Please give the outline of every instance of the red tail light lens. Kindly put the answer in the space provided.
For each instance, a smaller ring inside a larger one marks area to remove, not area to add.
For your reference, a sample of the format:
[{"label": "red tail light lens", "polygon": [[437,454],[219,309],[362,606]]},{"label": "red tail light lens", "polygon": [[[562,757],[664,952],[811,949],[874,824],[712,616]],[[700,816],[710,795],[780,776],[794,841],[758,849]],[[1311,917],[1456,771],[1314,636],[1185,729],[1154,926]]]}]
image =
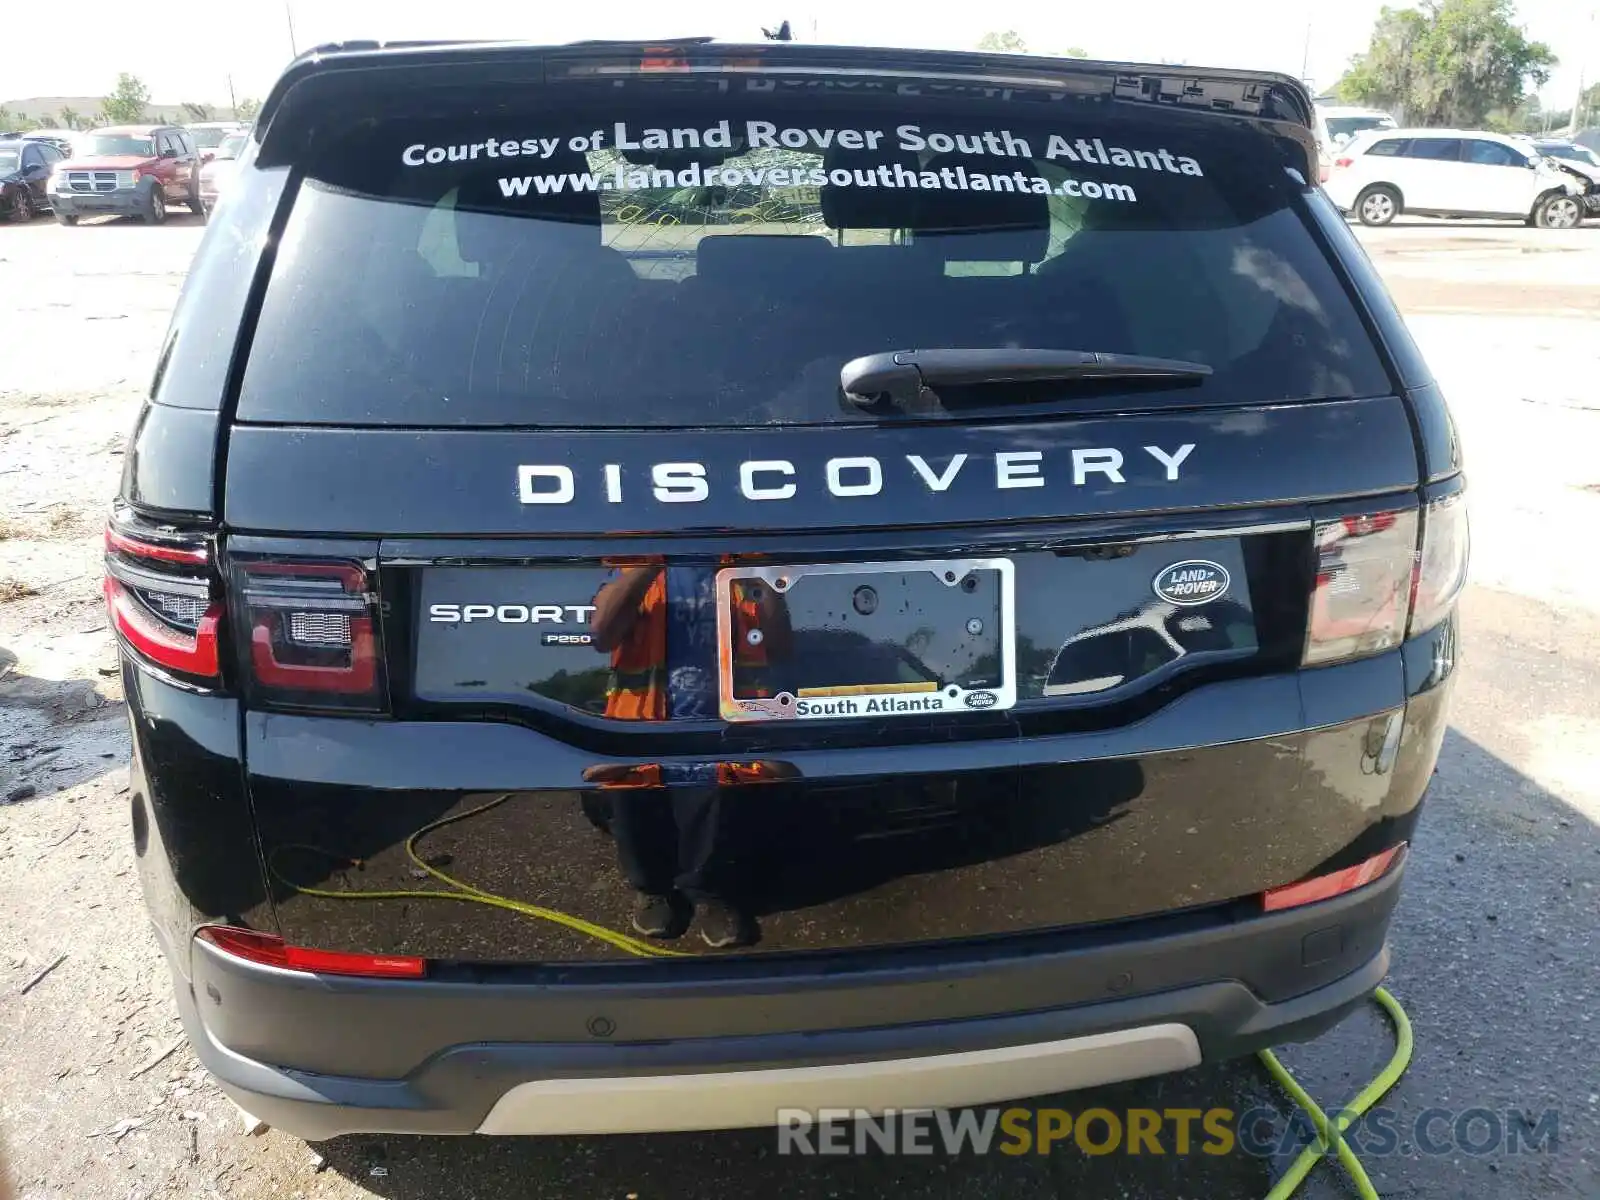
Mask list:
[{"label": "red tail light lens", "polygon": [[105,595],[109,620],[122,645],[147,663],[194,679],[215,680],[220,675],[219,638],[224,606],[215,596],[209,548],[203,536],[162,529],[160,537],[138,535],[121,526],[115,514],[105,533]]},{"label": "red tail light lens", "polygon": [[354,562],[245,561],[234,564],[234,580],[245,654],[253,691],[279,705],[376,711],[381,708],[384,688],[376,609],[365,568]]},{"label": "red tail light lens", "polygon": [[198,936],[228,954],[258,964],[313,973],[382,978],[423,978],[426,973],[426,961],[420,957],[345,953],[294,946],[275,935],[253,930],[221,926],[207,926],[198,931]]},{"label": "red tail light lens", "polygon": [[1400,644],[1406,630],[1417,551],[1417,513],[1415,509],[1377,512],[1319,522],[1314,527],[1317,569],[1303,663],[1315,665],[1376,654]]},{"label": "red tail light lens", "polygon": [[1353,165],[1354,159],[1348,156],[1336,159],[1333,164],[1335,168],[1347,168]]},{"label": "red tail light lens", "polygon": [[1270,912],[1291,908],[1335,897],[1371,883],[1385,874],[1403,854],[1407,844],[1400,843],[1354,866],[1267,891],[1262,896],[1264,910]]}]

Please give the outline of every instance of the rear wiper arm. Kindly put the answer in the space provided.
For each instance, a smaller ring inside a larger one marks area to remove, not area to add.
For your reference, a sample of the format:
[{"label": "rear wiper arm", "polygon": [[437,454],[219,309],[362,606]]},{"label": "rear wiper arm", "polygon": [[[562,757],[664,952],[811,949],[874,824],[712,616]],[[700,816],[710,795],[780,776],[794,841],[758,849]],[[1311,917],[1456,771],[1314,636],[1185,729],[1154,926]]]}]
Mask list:
[{"label": "rear wiper arm", "polygon": [[857,357],[840,368],[840,385],[850,401],[861,407],[876,407],[884,395],[903,404],[930,387],[1080,380],[1164,380],[1176,382],[1197,382],[1213,374],[1211,367],[1203,363],[1154,357],[1073,350],[1014,348],[948,348],[886,352]]}]

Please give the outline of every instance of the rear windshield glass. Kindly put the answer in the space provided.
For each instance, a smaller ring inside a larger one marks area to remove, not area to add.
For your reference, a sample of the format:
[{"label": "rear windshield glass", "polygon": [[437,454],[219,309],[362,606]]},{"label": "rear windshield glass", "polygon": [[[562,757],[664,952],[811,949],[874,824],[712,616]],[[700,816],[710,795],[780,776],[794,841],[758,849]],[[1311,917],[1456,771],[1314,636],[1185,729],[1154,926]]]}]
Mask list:
[{"label": "rear windshield glass", "polygon": [[873,419],[841,398],[839,367],[860,355],[919,347],[1089,349],[1197,361],[1215,370],[1199,384],[1144,386],[1139,403],[1222,404],[1379,394],[1389,387],[1363,328],[1305,221],[1299,184],[1265,133],[1200,119],[1134,117],[995,101],[933,104],[918,97],[802,98],[639,96],[622,84],[595,100],[529,103],[523,113],[485,106],[479,116],[372,121],[315,155],[293,201],[260,313],[236,411],[242,420],[410,425],[663,426],[814,424]]}]

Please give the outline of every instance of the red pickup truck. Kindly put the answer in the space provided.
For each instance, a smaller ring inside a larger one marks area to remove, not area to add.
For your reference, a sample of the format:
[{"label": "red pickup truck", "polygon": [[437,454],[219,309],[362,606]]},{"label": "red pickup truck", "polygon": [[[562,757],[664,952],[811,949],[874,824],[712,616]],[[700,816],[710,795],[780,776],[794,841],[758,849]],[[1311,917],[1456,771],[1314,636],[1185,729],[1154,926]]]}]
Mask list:
[{"label": "red pickup truck", "polygon": [[141,125],[109,127],[89,132],[76,139],[72,156],[57,166],[50,181],[50,196],[55,217],[63,225],[76,225],[80,216],[110,213],[139,216],[147,225],[164,222],[169,204],[181,204],[200,217],[205,214],[200,189],[201,158],[190,133],[178,126]]}]

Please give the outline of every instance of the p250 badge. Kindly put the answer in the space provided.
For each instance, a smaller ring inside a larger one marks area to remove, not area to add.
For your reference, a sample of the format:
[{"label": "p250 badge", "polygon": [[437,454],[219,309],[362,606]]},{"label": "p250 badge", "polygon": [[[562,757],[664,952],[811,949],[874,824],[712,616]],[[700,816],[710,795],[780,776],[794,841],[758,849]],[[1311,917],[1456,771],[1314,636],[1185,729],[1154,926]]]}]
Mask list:
[{"label": "p250 badge", "polygon": [[1166,566],[1152,581],[1152,589],[1158,598],[1179,606],[1196,606],[1219,599],[1227,592],[1231,581],[1229,572],[1220,564],[1207,560],[1186,560]]}]

